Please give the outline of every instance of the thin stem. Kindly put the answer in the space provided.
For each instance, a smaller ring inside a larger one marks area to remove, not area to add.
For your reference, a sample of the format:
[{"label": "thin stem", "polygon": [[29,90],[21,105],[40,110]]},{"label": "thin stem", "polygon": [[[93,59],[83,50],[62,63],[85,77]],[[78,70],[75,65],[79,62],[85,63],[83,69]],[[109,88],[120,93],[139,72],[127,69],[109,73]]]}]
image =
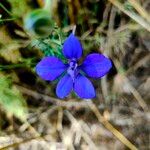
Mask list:
[{"label": "thin stem", "polygon": [[53,15],[51,14],[52,12],[52,0],[45,0],[44,6],[43,9],[44,9],[49,12],[50,12],[50,15]]},{"label": "thin stem", "polygon": [[122,133],[118,130],[107,120],[106,119],[99,111],[95,104],[92,102],[90,103],[86,103],[88,104],[90,109],[91,109],[97,118],[99,122],[103,124],[105,127],[106,128],[112,133],[125,145],[131,150],[138,150],[135,145],[130,142]]},{"label": "thin stem", "polygon": [[25,67],[33,65],[36,65],[33,63],[30,64],[24,63],[20,64],[16,64],[6,65],[0,65],[0,70],[4,70],[16,68]]},{"label": "thin stem", "polygon": [[5,8],[5,6],[1,3],[0,4],[0,8],[1,6],[3,10],[4,9],[10,16],[12,16],[11,12]]},{"label": "thin stem", "polygon": [[9,18],[5,19],[0,19],[0,22],[4,22],[16,20],[18,18]]},{"label": "thin stem", "polygon": [[76,26],[75,24],[73,27],[72,34],[74,34],[75,36]]}]

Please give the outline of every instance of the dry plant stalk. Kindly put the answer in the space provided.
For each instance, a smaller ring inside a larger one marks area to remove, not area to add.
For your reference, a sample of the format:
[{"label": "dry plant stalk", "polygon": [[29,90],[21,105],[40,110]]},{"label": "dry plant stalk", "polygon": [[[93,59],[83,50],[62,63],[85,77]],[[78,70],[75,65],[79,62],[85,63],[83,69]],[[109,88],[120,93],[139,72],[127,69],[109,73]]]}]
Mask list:
[{"label": "dry plant stalk", "polygon": [[135,0],[127,0],[131,3],[129,4],[133,4],[131,5],[136,9],[138,13],[150,23],[150,20],[148,12]]},{"label": "dry plant stalk", "polygon": [[[130,91],[133,95],[142,109],[145,111],[149,110],[148,109],[147,105],[140,94],[139,93],[130,83],[130,82],[126,76],[126,72],[125,74],[121,74],[123,78],[125,83],[127,84]],[[119,69],[121,65],[120,64],[117,60],[115,63],[115,64],[117,68],[117,69],[119,73]]]},{"label": "dry plant stalk", "polygon": [[133,150],[137,150],[136,146],[131,143],[125,136],[114,127],[113,126],[108,120],[106,120],[104,116],[100,114],[100,113],[96,106],[94,105],[96,104],[91,103],[89,104],[88,102],[88,104],[90,108],[93,112],[97,118],[100,123],[101,123],[112,133],[124,144],[130,149]]},{"label": "dry plant stalk", "polygon": [[140,16],[136,14],[134,14],[131,12],[125,9],[121,3],[116,0],[107,0],[110,2],[119,9],[131,18],[143,27],[148,31],[150,32],[150,24],[146,21]]},{"label": "dry plant stalk", "polygon": [[[67,108],[73,107],[80,108],[85,108],[89,107],[90,109],[95,115],[100,123],[102,123],[106,128],[107,129],[112,133],[126,146],[130,149],[133,150],[137,150],[136,146],[131,143],[124,135],[120,132],[107,120],[106,119],[99,111],[93,102],[86,102],[88,101],[80,102],[69,102],[61,101],[58,99],[53,98],[43,94],[38,93],[34,91],[27,89],[23,87],[18,86],[18,87],[21,91],[22,93],[27,94],[34,97],[38,98],[39,97],[44,98],[42,99],[48,102],[54,103],[56,105]],[[12,146],[7,145],[9,146],[7,147],[13,147],[14,144],[12,144]],[[20,142],[20,144],[25,142],[21,141],[23,142]],[[0,150],[4,150],[4,148],[0,149]],[[38,136],[38,138],[42,138],[40,137]],[[19,145],[19,143],[16,144]],[[27,141],[29,141],[28,139]]]},{"label": "dry plant stalk", "polygon": [[91,149],[96,150],[97,150],[97,147],[96,146],[89,135],[85,132],[84,133],[83,129],[82,125],[83,127],[82,123],[78,122],[72,114],[68,111],[66,111],[66,114],[69,119],[70,120],[72,124],[76,126],[80,132],[82,136]]}]

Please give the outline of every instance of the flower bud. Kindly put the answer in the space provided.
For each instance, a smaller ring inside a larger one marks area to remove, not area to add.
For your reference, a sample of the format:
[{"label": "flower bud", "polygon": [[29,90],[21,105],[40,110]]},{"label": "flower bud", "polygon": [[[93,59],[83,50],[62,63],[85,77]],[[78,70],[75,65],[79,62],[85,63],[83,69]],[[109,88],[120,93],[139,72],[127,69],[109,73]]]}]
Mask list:
[{"label": "flower bud", "polygon": [[51,31],[54,26],[54,23],[49,12],[43,9],[37,9],[33,11],[32,11],[28,14],[27,15],[25,18],[24,22],[24,26],[25,28],[30,34],[42,37],[44,36],[48,36],[49,35]]}]

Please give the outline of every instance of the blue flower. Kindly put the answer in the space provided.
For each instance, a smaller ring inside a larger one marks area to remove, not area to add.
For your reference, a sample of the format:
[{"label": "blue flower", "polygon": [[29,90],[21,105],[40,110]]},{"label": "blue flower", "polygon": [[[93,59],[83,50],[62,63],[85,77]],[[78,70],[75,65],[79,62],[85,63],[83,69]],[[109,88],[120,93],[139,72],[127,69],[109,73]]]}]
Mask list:
[{"label": "blue flower", "polygon": [[81,56],[82,56],[82,51],[83,53],[82,47],[78,39],[72,34],[70,34],[70,35],[65,41],[63,47],[63,52],[64,56],[68,59],[68,63],[64,64],[61,60],[55,57],[46,57],[44,58],[37,64],[36,69],[37,74],[43,79],[48,81],[52,81],[64,74],[64,75],[60,80],[57,85],[56,89],[56,93],[59,98],[64,98],[68,96],[71,91],[73,91],[81,98],[89,99],[95,97],[95,90],[91,82],[86,76],[94,78],[99,78],[107,74],[110,69],[112,66],[110,59],[101,54],[96,53],[90,54],[87,56],[81,65],[78,65],[78,61]]}]

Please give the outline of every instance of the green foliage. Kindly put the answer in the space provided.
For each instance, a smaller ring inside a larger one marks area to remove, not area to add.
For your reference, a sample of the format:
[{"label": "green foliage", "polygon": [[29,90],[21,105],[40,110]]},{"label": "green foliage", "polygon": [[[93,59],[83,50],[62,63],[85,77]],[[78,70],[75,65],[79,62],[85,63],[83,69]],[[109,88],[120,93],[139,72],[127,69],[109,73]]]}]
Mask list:
[{"label": "green foliage", "polygon": [[14,86],[12,86],[12,84],[11,80],[7,77],[1,77],[0,80],[0,103],[2,106],[7,112],[11,113],[23,121],[25,121],[27,116],[27,107],[25,101],[21,95],[18,89]]},{"label": "green foliage", "polygon": [[27,1],[25,0],[9,0],[7,1],[11,4],[12,10],[12,15],[18,17],[22,17],[23,14],[27,14],[25,13],[29,10],[29,6],[27,5]]},{"label": "green foliage", "polygon": [[66,60],[64,56],[63,57],[62,49],[62,45],[64,41],[67,36],[63,33],[62,33],[60,29],[56,27],[57,28],[53,29],[53,31],[49,36],[45,38],[41,38],[36,40],[33,40],[32,45],[35,46],[41,50],[44,54],[44,56],[54,56],[59,58],[65,62]]}]

